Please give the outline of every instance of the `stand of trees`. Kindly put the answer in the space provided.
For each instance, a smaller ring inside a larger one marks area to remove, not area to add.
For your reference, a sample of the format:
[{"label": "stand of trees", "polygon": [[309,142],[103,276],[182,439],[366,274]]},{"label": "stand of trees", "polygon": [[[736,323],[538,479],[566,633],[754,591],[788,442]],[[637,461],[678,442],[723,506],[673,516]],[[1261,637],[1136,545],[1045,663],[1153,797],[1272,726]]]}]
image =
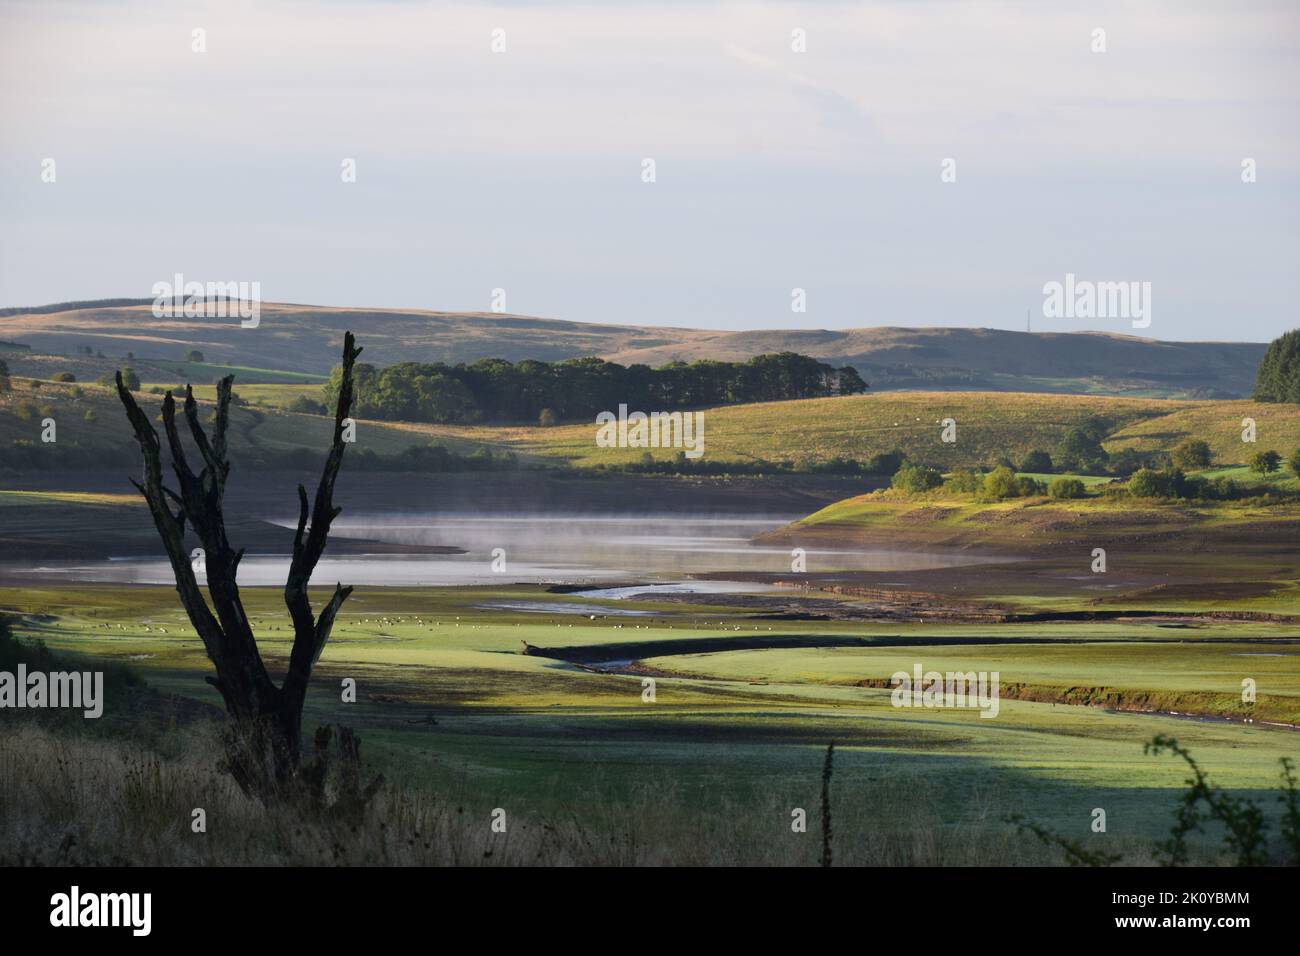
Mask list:
[{"label": "stand of trees", "polygon": [[1284,334],[1270,344],[1258,368],[1256,385],[1253,397],[1254,401],[1300,404],[1300,328]]},{"label": "stand of trees", "polygon": [[[552,363],[530,360],[513,363],[500,359],[484,359],[472,364],[403,363],[379,369],[367,364],[356,365],[357,414],[362,417],[442,423],[463,423],[487,421],[537,423],[544,410],[558,420],[585,419],[625,404],[631,409],[646,411],[863,393],[868,386],[852,367],[836,368],[806,356],[786,352],[759,356],[744,362],[699,361],[692,363],[673,362],[655,369],[645,365],[624,366],[593,357]],[[334,405],[342,371],[336,367],[324,389],[325,405]]]}]

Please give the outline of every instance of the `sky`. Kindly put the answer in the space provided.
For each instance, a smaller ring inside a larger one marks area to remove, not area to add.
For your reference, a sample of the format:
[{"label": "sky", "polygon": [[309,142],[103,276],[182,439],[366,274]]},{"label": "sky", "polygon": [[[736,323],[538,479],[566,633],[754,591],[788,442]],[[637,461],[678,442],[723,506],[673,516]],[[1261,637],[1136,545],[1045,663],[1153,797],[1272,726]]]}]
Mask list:
[{"label": "sky", "polygon": [[[108,297],[148,298],[161,280],[258,281],[264,301],[487,312],[494,304],[514,313],[583,321],[731,329],[953,326],[1139,334],[1167,340],[1268,340],[1295,325],[1300,276],[1300,5],[1296,2],[803,2],[386,2],[382,0],[96,0],[0,0],[0,307]],[[1044,284],[1078,281],[1150,283],[1149,326],[1123,315],[1046,316]]]}]

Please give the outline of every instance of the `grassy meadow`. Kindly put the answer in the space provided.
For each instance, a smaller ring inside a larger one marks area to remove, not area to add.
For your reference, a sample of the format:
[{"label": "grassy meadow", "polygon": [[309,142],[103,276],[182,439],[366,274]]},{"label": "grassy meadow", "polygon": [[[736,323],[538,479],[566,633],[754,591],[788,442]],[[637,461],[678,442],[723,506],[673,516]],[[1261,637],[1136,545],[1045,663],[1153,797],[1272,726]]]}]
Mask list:
[{"label": "grassy meadow", "polygon": [[[874,455],[896,450],[944,469],[985,465],[1004,456],[1018,461],[1032,449],[1055,450],[1067,430],[1095,420],[1104,421],[1108,436],[1102,444],[1112,454],[1131,446],[1142,452],[1170,451],[1186,438],[1205,438],[1220,464],[1242,465],[1254,451],[1271,448],[1285,455],[1300,447],[1300,411],[1295,407],[1245,401],[1182,401],[1027,393],[975,392],[891,392],[874,394],[719,407],[705,410],[705,460],[749,465],[788,462],[797,466],[845,458],[864,462]],[[407,425],[411,431],[441,442],[449,438],[504,447],[534,459],[583,467],[637,463],[646,454],[659,460],[676,456],[676,449],[598,448],[594,442],[595,425],[584,423],[548,427]],[[1247,416],[1257,420],[1257,441],[1252,445],[1241,441],[1241,420]],[[940,442],[941,422],[947,417],[957,422],[957,441],[951,445]]]},{"label": "grassy meadow", "polygon": [[[283,819],[258,815],[202,758],[215,747],[210,720],[172,718],[144,751],[93,727],[67,744],[105,774],[46,807],[10,773],[0,788],[0,806],[36,828],[76,833],[83,851],[112,846],[132,859],[171,862],[261,862],[265,855],[234,835],[248,828],[298,862],[319,862],[331,852],[353,862],[373,862],[381,851],[395,861],[813,863],[820,850],[814,827],[800,835],[789,828],[792,809],[816,810],[824,745],[836,741],[836,851],[840,862],[938,864],[1061,862],[1058,856],[1004,821],[1018,813],[1093,847],[1149,863],[1167,829],[1186,773],[1178,761],[1143,754],[1142,742],[1163,731],[1186,744],[1219,785],[1272,805],[1280,757],[1297,754],[1296,735],[1264,722],[1300,722],[1300,672],[1293,666],[1297,648],[1288,628],[1253,624],[1175,636],[1140,622],[998,628],[1001,645],[976,645],[979,627],[870,625],[815,621],[780,622],[708,604],[617,602],[618,608],[653,612],[644,618],[564,614],[569,599],[532,585],[492,588],[366,589],[350,600],[316,673],[306,723],[348,723],[361,733],[367,765],[390,780],[378,817],[422,835],[415,844],[369,825],[333,850],[319,832],[290,849]],[[202,680],[210,668],[169,587],[78,587],[0,589],[0,605],[21,615],[20,636],[70,656],[130,666],[159,694],[201,701],[217,714],[218,698]],[[887,678],[919,661],[926,669],[999,670],[1004,690],[995,720],[973,711],[891,707]],[[645,670],[607,672],[521,652],[526,644],[550,650],[598,645],[617,657],[620,643],[678,643],[642,663]],[[141,765],[162,803],[143,821],[88,813],[92,792],[137,801],[106,768]],[[247,589],[244,596],[272,670],[286,658],[290,634],[277,590]],[[19,736],[0,743],[0,765],[41,778],[49,760]],[[182,838],[177,813],[190,806],[209,806],[222,839],[202,843]],[[529,826],[507,845],[486,826],[496,807]],[[555,614],[495,610],[483,605],[521,599],[554,604]],[[745,648],[756,637],[793,637],[807,646],[777,649]],[[1239,703],[1242,675],[1259,682],[1257,711]],[[1107,834],[1089,832],[1090,812],[1100,805],[1109,815]],[[692,654],[699,640],[727,641],[737,649]],[[1182,719],[1159,712],[1180,707],[1225,719]],[[357,680],[357,702],[341,703],[341,681]],[[862,637],[867,647],[826,647],[818,642]],[[899,637],[939,641],[935,646],[897,647]],[[1218,853],[1209,837],[1197,846],[1204,862]],[[647,675],[655,681],[655,700],[642,697]]]}]

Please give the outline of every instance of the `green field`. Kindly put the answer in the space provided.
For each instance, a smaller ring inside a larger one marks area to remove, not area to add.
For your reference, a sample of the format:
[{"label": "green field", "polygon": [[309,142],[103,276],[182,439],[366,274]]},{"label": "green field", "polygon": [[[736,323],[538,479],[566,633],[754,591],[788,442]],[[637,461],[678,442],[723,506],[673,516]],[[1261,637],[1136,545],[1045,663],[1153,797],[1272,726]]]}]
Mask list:
[{"label": "green field", "polygon": [[[912,626],[901,634],[947,641],[934,647],[891,647],[901,629],[814,622],[777,623],[706,605],[635,603],[655,616],[640,619],[561,614],[566,599],[527,585],[500,588],[365,589],[351,599],[314,678],[307,723],[344,721],[360,729],[374,765],[403,786],[474,794],[457,799],[511,808],[530,821],[574,813],[585,823],[656,800],[698,817],[731,812],[786,852],[785,863],[813,857],[815,847],[793,839],[785,823],[791,807],[814,806],[822,750],[834,739],[844,822],[837,830],[843,857],[864,862],[973,862],[966,851],[914,846],[918,829],[939,827],[967,850],[997,848],[1004,860],[1059,862],[1052,852],[1017,838],[1003,817],[1016,812],[1101,850],[1126,852],[1131,863],[1151,859],[1154,843],[1166,832],[1186,772],[1174,759],[1144,755],[1141,744],[1159,732],[1178,737],[1224,787],[1271,802],[1279,757],[1298,754],[1296,733],[1259,724],[1188,720],[1122,709],[1190,709],[1241,717],[1240,682],[1247,675],[1258,682],[1257,720],[1300,722],[1300,675],[1293,663],[1298,646],[1254,643],[1282,629],[1229,628],[1179,643],[1148,625],[1000,629],[1004,639],[1034,636],[1049,645],[962,645],[972,628]],[[25,616],[18,633],[58,650],[131,665],[158,689],[218,703],[201,678],[210,668],[168,587],[0,589],[0,605]],[[879,682],[920,662],[926,669],[998,671],[1005,689],[996,719],[981,718],[976,710],[896,708]],[[599,672],[522,652],[523,642],[547,649],[601,646],[617,657],[621,645],[648,641],[680,644],[645,661],[657,685],[654,702],[643,700],[644,674]],[[245,600],[273,670],[283,660],[290,635],[276,590],[246,589]],[[554,616],[482,609],[484,602],[523,598],[556,604]],[[742,649],[754,636],[798,638],[804,648]],[[1112,820],[1106,836],[1089,834],[1090,812],[1101,805]],[[879,647],[818,647],[820,641],[851,636],[879,642]],[[690,653],[701,639],[736,642],[735,651]],[[358,680],[358,703],[341,704],[338,689],[345,676]],[[1108,706],[1081,706],[1080,687],[1090,688],[1096,705],[1111,691]]]},{"label": "green field", "polygon": [[[270,410],[280,410],[285,408],[297,397],[306,397],[317,402],[321,401],[321,385],[312,382],[278,383],[252,383],[244,382],[233,389],[236,397],[253,407]],[[215,402],[216,385],[194,385],[194,394],[199,401]],[[179,393],[184,391],[184,386],[174,383],[159,383],[145,382],[141,388],[146,391],[153,387],[170,388]]]},{"label": "green field", "polygon": [[310,385],[324,383],[325,376],[309,373],[243,366],[151,359],[149,364],[174,372],[179,379],[186,381],[211,383],[227,375],[234,375],[237,380],[247,383],[272,384],[279,383]]},{"label": "green field", "polygon": [[[798,465],[844,457],[864,462],[873,455],[900,449],[912,458],[944,468],[985,465],[1005,456],[1017,461],[1033,449],[1054,452],[1068,429],[1099,418],[1110,434],[1103,444],[1113,453],[1132,446],[1142,451],[1169,451],[1188,437],[1206,438],[1220,463],[1243,464],[1254,451],[1272,448],[1285,456],[1300,446],[1300,408],[1241,401],[1196,402],[1027,393],[933,392],[891,392],[878,394],[721,407],[705,410],[705,461],[755,464],[787,462]],[[501,444],[528,455],[584,467],[638,462],[646,453],[657,459],[673,458],[677,449],[598,448],[593,423],[553,427],[415,426],[433,435],[453,435],[478,442]],[[1242,443],[1240,419],[1249,416],[1257,419],[1257,444]],[[941,442],[941,421],[947,417],[957,422],[957,441],[951,445]]]}]

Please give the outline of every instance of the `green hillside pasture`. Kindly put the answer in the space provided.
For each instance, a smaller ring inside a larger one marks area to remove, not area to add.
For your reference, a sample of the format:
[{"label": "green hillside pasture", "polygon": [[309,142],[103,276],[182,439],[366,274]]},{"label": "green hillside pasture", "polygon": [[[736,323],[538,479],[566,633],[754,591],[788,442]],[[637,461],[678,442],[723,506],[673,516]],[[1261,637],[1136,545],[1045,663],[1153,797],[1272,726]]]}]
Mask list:
[{"label": "green hillside pasture", "polygon": [[[305,397],[317,402],[321,401],[322,390],[320,385],[299,383],[285,384],[245,383],[237,379],[233,387],[234,394],[252,406],[266,410],[278,410],[286,408],[296,398]],[[196,399],[209,402],[215,401],[216,385],[194,385]],[[185,388],[174,383],[145,383],[143,387],[145,391],[152,387],[170,388],[178,392]]]},{"label": "green hillside pasture", "polygon": [[141,361],[147,361],[152,365],[175,373],[177,377],[187,382],[213,384],[223,376],[234,374],[237,383],[252,384],[273,384],[277,383],[306,385],[313,384],[318,386],[326,381],[326,376],[310,373],[232,365],[199,363],[158,359],[148,359],[142,357]]},{"label": "green hillside pasture", "polygon": [[[1065,431],[1096,416],[1116,428],[1166,414],[1186,403],[1151,400],[1022,393],[938,392],[891,392],[879,394],[718,407],[705,410],[705,460],[729,462],[819,462],[841,457],[865,461],[873,455],[901,448],[911,458],[944,468],[986,464],[1004,455],[1016,460],[1035,448],[1054,451]],[[659,459],[674,457],[678,449],[604,449],[596,447],[594,424],[502,430],[497,437],[543,457],[559,458],[581,465],[632,463],[648,452]],[[957,421],[957,442],[949,445],[941,441],[942,419]]]},{"label": "green hillside pasture", "polygon": [[[1188,402],[1158,418],[1148,418],[1130,423],[1111,434],[1104,444],[1111,454],[1130,447],[1142,452],[1172,449],[1185,439],[1200,439],[1209,443],[1216,465],[1244,464],[1256,451],[1276,450],[1285,458],[1300,445],[1300,406],[1246,401]],[[1243,421],[1250,417],[1256,422],[1256,443],[1243,442]]]}]

